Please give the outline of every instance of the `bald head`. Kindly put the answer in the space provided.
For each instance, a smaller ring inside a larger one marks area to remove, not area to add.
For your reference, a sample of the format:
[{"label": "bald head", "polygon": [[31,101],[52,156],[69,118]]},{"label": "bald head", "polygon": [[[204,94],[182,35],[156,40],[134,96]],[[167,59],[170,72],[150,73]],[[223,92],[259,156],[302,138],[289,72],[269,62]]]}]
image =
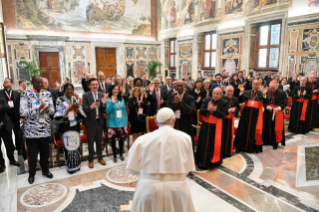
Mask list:
[{"label": "bald head", "polygon": [[307,77],[303,76],[300,78],[300,86],[303,87],[305,86],[307,81]]},{"label": "bald head", "polygon": [[309,78],[309,82],[312,83],[313,83],[315,79],[315,75],[314,74],[310,74]]},{"label": "bald head", "polygon": [[212,95],[214,101],[217,101],[221,98],[222,94],[222,89],[219,87],[215,87],[217,88],[214,88]]},{"label": "bald head", "polygon": [[226,96],[229,98],[231,98],[233,95],[234,90],[233,86],[230,85],[226,87],[225,92]]}]

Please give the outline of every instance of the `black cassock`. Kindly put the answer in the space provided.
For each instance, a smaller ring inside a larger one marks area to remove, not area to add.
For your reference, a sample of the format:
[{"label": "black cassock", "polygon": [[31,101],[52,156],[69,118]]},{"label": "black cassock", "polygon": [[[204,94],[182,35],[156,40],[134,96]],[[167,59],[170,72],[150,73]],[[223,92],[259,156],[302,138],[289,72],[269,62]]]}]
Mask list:
[{"label": "black cassock", "polygon": [[169,96],[168,100],[168,104],[167,106],[173,110],[175,112],[180,109],[180,117],[178,120],[176,117],[175,128],[184,132],[191,136],[193,142],[193,138],[192,119],[193,115],[196,111],[196,107],[194,98],[189,94],[188,93],[184,93],[182,100],[179,105],[174,103],[174,99],[177,94],[173,94]]},{"label": "black cassock", "polygon": [[[264,108],[263,119],[263,130],[262,135],[263,141],[263,145],[269,145],[273,146],[274,149],[276,149],[278,145],[278,142],[276,141],[275,126],[275,117],[278,115],[282,115],[282,121],[283,119],[283,113],[281,114],[279,113],[275,114],[274,121],[273,118],[273,110],[271,113],[267,108],[267,104],[276,106],[280,106],[282,112],[287,105],[287,96],[285,92],[278,88],[274,93],[268,92],[266,100],[266,104]],[[285,137],[284,124],[282,123],[283,128],[282,133],[282,140],[280,141],[283,146],[285,146]]]},{"label": "black cassock", "polygon": [[[237,149],[237,151],[239,151],[243,150],[249,152],[262,152],[262,146],[256,145],[255,134],[258,117],[259,113],[259,109],[251,107],[247,107],[245,106],[242,112],[236,134],[234,143]],[[252,100],[257,101],[262,103],[265,100],[261,91],[257,91],[249,90],[244,92],[241,98],[245,102],[249,101],[247,100]]]},{"label": "black cassock", "polygon": [[[318,102],[317,98],[318,94],[314,93],[313,94],[312,99],[308,101],[308,110],[310,110],[310,127],[309,125],[310,130],[313,130],[313,128],[317,128],[318,123],[317,119],[319,118],[317,116],[318,112]],[[319,88],[319,87],[318,83],[314,82],[315,83],[308,83],[308,85],[311,89],[313,91]]]},{"label": "black cassock", "polygon": [[[225,158],[231,156],[233,151],[232,146],[233,137],[232,136],[232,132],[234,125],[233,127],[232,119],[228,118],[225,117],[223,120],[223,137],[222,148],[223,158]],[[228,96],[223,96],[223,98],[228,104],[228,109],[234,107],[236,107],[236,110],[233,116],[235,115],[237,111],[241,111],[240,110],[239,102],[237,98],[233,96],[230,98],[226,97]],[[229,115],[228,110],[227,111],[225,115]]]},{"label": "black cassock", "polygon": [[[219,162],[215,163],[212,163],[211,161],[214,155],[215,148],[215,129],[216,125],[202,121],[202,124],[200,132],[196,155],[195,156],[195,160],[198,167],[206,169],[212,168],[216,165],[219,165],[222,161],[222,149],[221,147],[220,154],[220,158]],[[207,116],[212,115],[220,119],[223,119],[228,110],[228,106],[227,101],[223,100],[225,99],[221,99],[215,103],[211,97],[207,97],[203,102],[201,107],[200,114],[204,116]],[[211,113],[207,110],[209,102],[214,102],[212,104],[217,106],[217,110],[216,111]],[[221,140],[222,142],[222,137]]]},{"label": "black cassock", "polygon": [[[298,85],[299,86],[295,86],[291,94],[292,97],[294,101],[292,106],[290,119],[288,128],[290,132],[297,133],[305,134],[309,132],[310,126],[310,111],[307,103],[307,110],[305,114],[305,119],[303,122],[301,119],[303,106],[304,104],[303,102],[299,102],[297,101],[302,99],[310,100],[312,96],[312,90],[310,86],[301,87]],[[307,95],[303,96],[303,91],[306,90],[306,94]],[[301,93],[298,97],[298,93],[299,89]]]}]

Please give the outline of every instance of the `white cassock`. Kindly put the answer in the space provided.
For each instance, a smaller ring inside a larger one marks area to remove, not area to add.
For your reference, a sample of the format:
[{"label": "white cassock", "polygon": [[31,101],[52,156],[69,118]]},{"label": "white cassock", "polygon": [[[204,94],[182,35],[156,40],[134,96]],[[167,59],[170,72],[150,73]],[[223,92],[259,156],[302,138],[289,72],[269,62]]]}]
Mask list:
[{"label": "white cassock", "polygon": [[131,209],[131,212],[193,212],[195,211],[187,182],[186,181],[186,175],[191,171],[195,171],[195,167],[192,146],[191,137],[185,133],[175,129],[170,126],[166,125],[161,127],[157,130],[139,137],[134,143],[129,152],[127,168],[130,173],[139,175],[139,180],[135,192]]}]

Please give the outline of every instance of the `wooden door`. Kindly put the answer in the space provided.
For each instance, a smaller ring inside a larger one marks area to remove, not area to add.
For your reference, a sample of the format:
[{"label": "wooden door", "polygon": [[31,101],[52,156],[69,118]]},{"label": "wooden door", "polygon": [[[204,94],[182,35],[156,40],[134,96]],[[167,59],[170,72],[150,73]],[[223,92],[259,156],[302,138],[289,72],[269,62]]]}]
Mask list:
[{"label": "wooden door", "polygon": [[112,75],[116,75],[117,71],[116,66],[116,48],[96,48],[96,62],[97,72],[102,71],[105,75],[106,78],[108,78]]},{"label": "wooden door", "polygon": [[57,89],[56,83],[58,82],[60,85],[61,81],[60,75],[59,60],[59,53],[57,52],[39,52],[40,64],[40,68],[46,70],[40,74],[42,75],[40,76],[47,78],[49,82],[49,88],[53,89]]}]

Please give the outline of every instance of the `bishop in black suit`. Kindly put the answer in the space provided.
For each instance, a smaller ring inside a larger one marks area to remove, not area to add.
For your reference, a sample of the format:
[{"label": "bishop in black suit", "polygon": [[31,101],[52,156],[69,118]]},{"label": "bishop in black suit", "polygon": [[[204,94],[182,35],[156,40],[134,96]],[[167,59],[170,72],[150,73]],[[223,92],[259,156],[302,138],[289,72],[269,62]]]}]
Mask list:
[{"label": "bishop in black suit", "polygon": [[261,152],[263,143],[262,140],[262,125],[263,117],[262,108],[262,104],[265,100],[266,94],[268,91],[268,87],[263,89],[263,91],[258,91],[260,84],[258,80],[254,80],[252,84],[252,90],[245,91],[241,90],[240,97],[245,104],[239,123],[234,143],[237,148],[238,153],[241,150],[249,152]]},{"label": "bishop in black suit", "polygon": [[294,101],[293,102],[291,110],[291,114],[288,128],[290,132],[305,134],[309,132],[310,126],[310,111],[308,107],[308,101],[311,100],[313,93],[311,87],[309,87],[306,83],[308,78],[304,77],[300,77],[300,85],[294,87],[293,91],[292,91],[291,95]]},{"label": "bishop in black suit", "polygon": [[195,100],[192,95],[184,92],[185,85],[183,81],[178,81],[176,87],[177,93],[171,95],[168,99],[167,106],[172,109],[175,113],[176,122],[175,123],[175,128],[184,132],[191,136],[192,140],[193,140],[192,118],[194,113],[196,113],[196,107]]},{"label": "bishop in black suit", "polygon": [[265,106],[263,116],[263,132],[262,136],[263,140],[263,145],[269,145],[273,146],[273,149],[277,149],[279,142],[285,147],[285,138],[284,123],[283,118],[284,114],[283,111],[287,105],[287,96],[285,92],[279,89],[277,81],[271,81],[269,84],[269,91],[266,98],[265,102]]},{"label": "bishop in black suit", "polygon": [[239,103],[237,98],[233,96],[234,91],[234,87],[232,86],[227,86],[225,90],[225,95],[221,98],[227,102],[228,109],[223,120],[223,133],[222,152],[223,158],[231,156],[233,154],[233,150],[234,144],[233,145],[234,127],[234,116],[240,109]]}]

